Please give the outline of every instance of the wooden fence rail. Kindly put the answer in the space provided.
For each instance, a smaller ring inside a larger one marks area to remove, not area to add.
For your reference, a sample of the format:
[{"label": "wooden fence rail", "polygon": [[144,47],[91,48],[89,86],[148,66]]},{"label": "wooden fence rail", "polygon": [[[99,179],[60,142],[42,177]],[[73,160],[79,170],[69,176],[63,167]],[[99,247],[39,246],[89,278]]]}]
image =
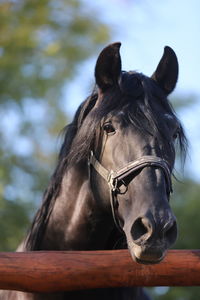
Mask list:
[{"label": "wooden fence rail", "polygon": [[47,292],[66,291],[84,289],[89,289],[107,287],[134,286],[191,286],[200,285],[200,250],[173,250],[169,251],[167,256],[161,264],[153,265],[143,265],[133,262],[128,250],[116,250],[112,251],[91,251],[41,252],[6,253],[4,252],[0,253],[0,289],[17,290],[31,292]]}]

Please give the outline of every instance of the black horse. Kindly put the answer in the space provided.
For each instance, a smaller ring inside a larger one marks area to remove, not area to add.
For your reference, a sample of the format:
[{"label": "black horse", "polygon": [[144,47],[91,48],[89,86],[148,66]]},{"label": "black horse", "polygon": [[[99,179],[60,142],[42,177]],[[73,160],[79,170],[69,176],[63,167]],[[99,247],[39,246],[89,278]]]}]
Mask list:
[{"label": "black horse", "polygon": [[[170,208],[169,200],[172,189],[171,178],[175,157],[175,143],[179,144],[183,154],[186,147],[186,140],[183,129],[166,97],[175,89],[178,75],[178,64],[176,55],[170,47],[165,47],[163,56],[155,72],[150,78],[136,72],[127,72],[121,71],[121,61],[119,51],[120,43],[114,43],[105,48],[100,54],[96,64],[95,72],[96,86],[93,93],[82,103],[76,113],[73,121],[65,129],[65,136],[55,172],[45,193],[43,202],[33,222],[30,232],[18,251],[39,250],[93,250],[121,248],[128,248],[133,259],[140,263],[159,263],[164,257],[168,248],[175,242],[177,235],[177,228],[176,219]],[[140,300],[149,299],[142,288],[132,288],[104,289],[52,294],[30,294],[18,292],[2,292],[0,299],[94,299],[125,299]]]}]

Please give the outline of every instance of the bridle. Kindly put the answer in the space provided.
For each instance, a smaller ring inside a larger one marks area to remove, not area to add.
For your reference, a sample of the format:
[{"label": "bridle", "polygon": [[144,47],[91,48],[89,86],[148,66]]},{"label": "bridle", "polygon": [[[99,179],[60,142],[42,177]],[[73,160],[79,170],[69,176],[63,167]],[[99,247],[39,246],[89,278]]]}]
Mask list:
[{"label": "bridle", "polygon": [[[111,170],[107,170],[97,159],[92,150],[88,159],[89,173],[89,177],[91,177],[90,172],[92,166],[101,177],[108,183],[110,196],[110,203],[112,211],[114,222],[118,229],[123,232],[122,227],[120,224],[120,220],[118,212],[118,204],[117,195],[121,194],[125,194],[128,189],[128,185],[130,181],[128,177],[131,176],[131,180],[138,174],[137,171],[139,171],[146,167],[156,167],[162,169],[165,176],[166,186],[166,190],[168,198],[171,192],[173,192],[172,187],[171,175],[170,164],[164,159],[157,156],[149,155],[145,155],[135,160],[130,162],[125,166],[115,171]],[[141,83],[145,92],[146,90],[145,81],[141,79]],[[145,98],[149,98],[146,92],[145,93]],[[126,188],[122,191],[121,186],[123,186]],[[104,149],[106,141],[102,144],[104,145],[103,149]]]},{"label": "bridle", "polygon": [[[172,189],[171,174],[168,162],[160,157],[150,155],[146,155],[139,158],[135,160],[130,162],[125,166],[116,171],[111,170],[107,170],[96,158],[92,150],[88,159],[89,171],[92,165],[95,170],[96,170],[98,174],[105,179],[108,184],[109,188],[110,196],[110,201],[114,222],[119,230],[122,231],[122,226],[120,225],[120,221],[118,215],[118,209],[117,211],[118,206],[117,195],[126,193],[128,186],[125,182],[129,175],[136,176],[136,172],[146,167],[157,167],[162,169],[164,173],[166,182],[167,194],[172,193]],[[125,186],[125,190],[123,192],[120,188],[122,185]]]}]

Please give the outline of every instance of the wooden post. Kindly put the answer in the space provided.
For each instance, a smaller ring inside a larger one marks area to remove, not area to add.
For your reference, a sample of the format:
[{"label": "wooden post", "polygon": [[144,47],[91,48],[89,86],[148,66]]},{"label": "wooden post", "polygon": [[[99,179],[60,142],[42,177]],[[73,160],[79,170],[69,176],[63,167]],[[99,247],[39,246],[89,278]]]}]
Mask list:
[{"label": "wooden post", "polygon": [[156,265],[144,265],[134,262],[130,256],[128,250],[116,250],[112,251],[86,251],[46,252],[40,251],[36,252],[0,253],[0,289],[17,290],[31,292],[53,292],[86,289],[128,286],[193,286],[200,285],[200,250],[174,250],[168,251],[168,254],[164,261]]}]

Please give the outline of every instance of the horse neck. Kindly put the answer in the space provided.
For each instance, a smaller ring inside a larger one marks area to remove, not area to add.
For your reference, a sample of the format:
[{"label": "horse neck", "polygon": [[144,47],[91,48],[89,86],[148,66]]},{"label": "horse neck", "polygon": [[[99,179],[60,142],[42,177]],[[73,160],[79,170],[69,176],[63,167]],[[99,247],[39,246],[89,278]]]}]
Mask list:
[{"label": "horse neck", "polygon": [[100,205],[98,206],[94,198],[90,185],[87,172],[87,167],[83,168],[83,166],[79,166],[69,169],[63,177],[60,192],[55,202],[45,233],[41,247],[44,250],[77,250],[104,249],[109,233],[109,228],[112,229],[113,223],[109,213],[106,213]]}]

